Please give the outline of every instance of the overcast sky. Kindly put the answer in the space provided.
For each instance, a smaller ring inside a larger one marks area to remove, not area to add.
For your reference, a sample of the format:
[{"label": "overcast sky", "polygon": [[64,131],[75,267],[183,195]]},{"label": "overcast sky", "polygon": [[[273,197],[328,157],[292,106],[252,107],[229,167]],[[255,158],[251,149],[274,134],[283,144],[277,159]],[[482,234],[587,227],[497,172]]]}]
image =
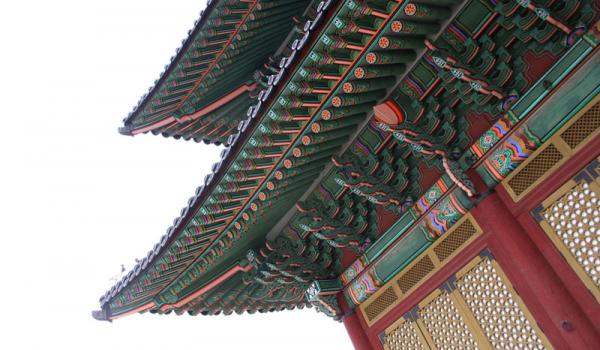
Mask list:
[{"label": "overcast sky", "polygon": [[2,300],[0,342],[1,349],[172,349],[352,349],[344,327],[312,309],[263,315],[205,317],[134,315],[109,323],[92,320],[90,311],[98,308],[98,298],[113,283],[108,280],[118,273],[122,264],[129,268],[157,242],[217,160],[221,148],[149,135],[132,138],[118,135],[117,128],[139,98],[159,75],[205,5],[203,0],[157,0],[98,1],[11,1],[0,4],[0,113],[3,129],[0,138],[0,219],[2,280],[0,294]]}]

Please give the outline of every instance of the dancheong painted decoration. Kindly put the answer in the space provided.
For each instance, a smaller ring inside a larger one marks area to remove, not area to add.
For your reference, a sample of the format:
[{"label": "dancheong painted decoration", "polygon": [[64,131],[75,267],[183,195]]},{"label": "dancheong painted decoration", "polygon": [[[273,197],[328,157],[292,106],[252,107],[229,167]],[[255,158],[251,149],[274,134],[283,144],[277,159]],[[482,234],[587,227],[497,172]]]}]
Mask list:
[{"label": "dancheong painted decoration", "polygon": [[600,2],[591,0],[450,0],[393,1],[212,0],[160,77],[125,120],[120,132],[129,136],[148,132],[224,146],[222,157],[162,238],[136,266],[100,298],[100,308],[92,316],[108,322],[132,313],[207,315],[280,311],[310,306],[345,325],[356,349],[543,349],[600,349],[600,340],[600,62]]}]

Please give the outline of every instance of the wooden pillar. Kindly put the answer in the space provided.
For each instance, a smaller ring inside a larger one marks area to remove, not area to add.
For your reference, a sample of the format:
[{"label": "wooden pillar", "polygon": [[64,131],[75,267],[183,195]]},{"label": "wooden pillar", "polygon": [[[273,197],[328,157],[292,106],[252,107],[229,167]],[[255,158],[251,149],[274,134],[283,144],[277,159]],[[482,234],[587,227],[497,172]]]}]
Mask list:
[{"label": "wooden pillar", "polygon": [[343,322],[350,337],[353,345],[356,350],[373,350],[373,349],[368,339],[367,335],[361,326],[360,321],[356,312],[352,311],[343,317]]},{"label": "wooden pillar", "polygon": [[486,239],[495,257],[509,278],[511,282],[550,341],[558,349],[600,349],[600,336],[595,330],[589,319],[585,317],[582,311],[553,269],[544,258],[540,251],[498,195],[493,193],[481,201],[471,212],[486,234]]},{"label": "wooden pillar", "polygon": [[343,314],[342,320],[353,345],[356,350],[375,350],[369,341],[369,340],[366,332],[361,323],[360,317],[356,311],[350,308],[342,294],[344,293],[339,293],[337,296],[338,303]]}]

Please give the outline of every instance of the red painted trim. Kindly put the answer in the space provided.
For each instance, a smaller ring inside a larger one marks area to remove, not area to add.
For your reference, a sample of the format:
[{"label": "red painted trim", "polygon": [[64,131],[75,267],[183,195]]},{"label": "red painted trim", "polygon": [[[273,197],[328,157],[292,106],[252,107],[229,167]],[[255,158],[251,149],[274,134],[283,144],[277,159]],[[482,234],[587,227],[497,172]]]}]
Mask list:
[{"label": "red painted trim", "polygon": [[566,288],[585,315],[589,319],[599,335],[600,333],[600,323],[596,322],[600,319],[600,305],[589,291],[582,281],[564,259],[560,253],[548,238],[537,222],[528,214],[524,213],[516,218],[522,227],[523,226],[530,238],[538,248],[544,257],[552,267]]},{"label": "red painted trim", "polygon": [[[444,283],[447,279],[487,247],[489,248],[534,317],[554,347],[568,349],[573,348],[582,349],[600,348],[600,338],[591,321],[584,316],[582,310],[565,288],[562,282],[524,231],[502,202],[497,194],[492,194],[486,198],[475,208],[471,212],[484,231],[484,235],[473,242],[414,291],[382,318],[369,327],[362,321],[368,337],[375,349],[383,349],[379,344],[379,334],[416,305],[427,295]],[[563,328],[563,321],[567,321],[573,326],[571,330]]]},{"label": "red painted trim", "polygon": [[[363,314],[356,309],[354,310],[350,308],[344,296],[343,292],[339,292],[337,296],[337,300],[343,315],[344,315],[342,319],[345,325],[347,331],[355,348],[358,348],[355,342],[357,342],[362,346],[366,346],[370,344],[366,349],[378,350],[383,349],[378,339],[375,339],[375,343],[368,334],[369,328],[362,315]],[[352,325],[346,325],[346,317],[355,317],[355,320],[348,320]],[[364,338],[367,341],[367,345],[364,344]],[[358,325],[356,325],[355,321],[358,321]]]},{"label": "red painted trim", "polygon": [[143,305],[139,307],[121,314],[115,315],[108,318],[112,320],[126,316],[136,313],[145,311],[152,308],[156,307],[156,305],[153,301]]},{"label": "red painted trim", "polygon": [[[229,37],[226,43],[222,47],[220,51],[214,59],[194,85],[184,97],[176,106],[175,109],[179,109],[191,95],[194,91],[204,79],[212,70],[219,60],[221,56],[229,46],[238,33],[244,23],[249,15],[253,10],[256,5],[257,1],[256,0],[252,0],[251,5],[241,19],[236,28]],[[247,3],[251,3],[248,0]]]},{"label": "red painted trim", "polygon": [[251,84],[245,84],[235,89],[226,95],[222,97],[217,101],[202,109],[191,114],[183,116],[178,119],[182,122],[185,122],[195,120],[217,109],[241,95],[246,92],[252,91],[256,89],[258,83],[253,83]]},{"label": "red painted trim", "polygon": [[146,126],[139,129],[137,129],[130,131],[131,135],[136,135],[138,134],[147,132],[169,124],[176,121],[176,119],[172,116],[171,116],[152,124]]},{"label": "red painted trim", "polygon": [[[256,82],[249,85],[245,84],[237,88],[213,103],[196,112],[182,117],[178,121],[175,117],[171,116],[157,122],[138,129],[132,130],[130,134],[135,135],[151,131],[174,122],[186,122],[195,120],[219,108],[238,97],[242,94],[249,91],[253,91],[257,86]],[[209,122],[206,126],[210,124]]]},{"label": "red painted trim", "polygon": [[166,304],[159,308],[163,311],[173,308],[182,306],[194,299],[211,290],[219,285],[223,282],[239,272],[246,272],[252,269],[252,265],[247,265],[243,267],[239,265],[237,265],[232,268],[213,280],[208,284],[195,292],[175,303],[171,304]]}]

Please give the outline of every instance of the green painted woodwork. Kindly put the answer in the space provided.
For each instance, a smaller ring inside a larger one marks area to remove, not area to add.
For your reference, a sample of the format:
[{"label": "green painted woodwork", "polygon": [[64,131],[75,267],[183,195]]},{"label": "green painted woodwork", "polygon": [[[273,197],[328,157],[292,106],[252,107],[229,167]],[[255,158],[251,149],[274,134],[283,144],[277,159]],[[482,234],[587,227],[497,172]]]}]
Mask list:
[{"label": "green painted woodwork", "polygon": [[244,92],[238,97],[215,110],[195,120],[190,120],[186,117],[209,106],[242,86],[251,84],[264,74],[261,65],[269,55],[273,54],[294,24],[291,17],[302,12],[311,1],[305,0],[295,0],[284,3],[268,2],[271,6],[262,6],[260,2],[241,2],[233,0],[215,0],[204,13],[160,78],[144,97],[136,109],[125,119],[125,125],[121,130],[125,135],[172,118],[176,120],[150,130],[155,134],[215,143],[226,143],[227,138],[235,132],[238,124],[245,116],[246,111],[253,101],[250,92]]},{"label": "green painted woodwork", "polygon": [[[334,296],[317,293],[318,298],[308,300],[304,294],[313,281],[337,280],[341,273],[341,256],[350,249],[362,257],[339,277],[357,304],[373,293],[364,286],[384,282],[454,223],[471,206],[466,194],[456,187],[456,183],[469,183],[463,171],[472,163],[464,160],[468,149],[507,110],[512,115],[540,84],[524,57],[528,54],[567,57],[586,54],[578,46],[592,39],[576,37],[572,49],[565,50],[565,33],[555,30],[536,32],[504,7],[482,0],[430,4],[415,2],[346,1],[329,5],[324,15],[325,1],[306,11],[309,21],[289,34],[280,56],[269,59],[260,73],[253,77],[261,90],[240,126],[220,120],[217,114],[226,111],[236,115],[247,107],[245,95],[214,112],[215,121],[182,122],[179,135],[192,135],[197,130],[222,135],[236,127],[241,131],[227,141],[235,146],[224,151],[224,161],[215,166],[200,197],[194,197],[170,233],[155,249],[158,255],[113,289],[102,302],[107,314],[118,315],[151,302],[165,309],[152,308],[150,312],[205,314],[283,310],[312,305],[333,317],[339,317]],[[257,15],[245,23],[247,31],[237,34],[213,77],[225,76],[218,84],[234,84],[247,67],[235,66],[235,59],[258,58],[267,48],[266,36],[298,2],[260,1],[256,7],[279,12],[274,18]],[[395,137],[370,119],[372,108],[386,98],[395,102],[403,115],[401,126],[413,133],[409,138]],[[208,291],[178,307],[168,306],[184,299],[235,266],[251,266],[250,271],[237,273]],[[380,237],[377,225],[381,215],[400,215],[400,219]],[[553,14],[571,27],[587,17],[576,12]],[[211,24],[231,29],[236,17],[222,13]],[[186,75],[209,62],[194,56]],[[216,99],[223,90],[198,90],[194,93]],[[320,174],[341,149],[327,173]],[[214,34],[220,40],[226,39],[226,32]],[[192,81],[181,82],[182,89],[189,88]],[[450,23],[443,21],[460,9]],[[173,90],[175,101],[182,92]],[[195,110],[203,103],[195,99]],[[297,203],[296,213],[289,211]]]}]

